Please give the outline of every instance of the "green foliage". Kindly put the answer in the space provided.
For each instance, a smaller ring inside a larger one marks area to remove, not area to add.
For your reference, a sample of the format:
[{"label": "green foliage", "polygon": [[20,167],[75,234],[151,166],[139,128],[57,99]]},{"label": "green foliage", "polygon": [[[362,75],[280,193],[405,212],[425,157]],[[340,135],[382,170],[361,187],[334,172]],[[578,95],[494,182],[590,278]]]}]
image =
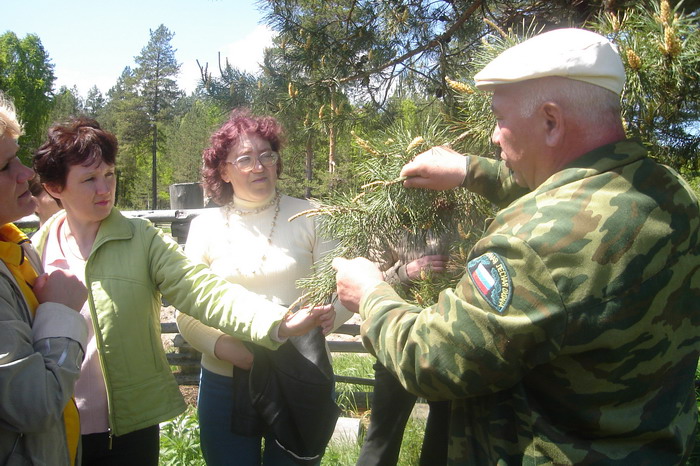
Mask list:
[{"label": "green foliage", "polygon": [[315,88],[341,86],[352,101],[373,102],[380,108],[390,94],[386,91],[399,77],[413,73],[427,77],[440,73],[441,57],[452,52],[451,35],[444,32],[448,29],[461,32],[471,30],[468,21],[475,10],[462,3],[447,1],[411,1],[399,0],[388,2],[337,0],[322,2],[311,0],[300,1],[274,0],[265,4],[266,21],[278,34],[275,54],[277,63],[284,66],[303,95],[306,87]]},{"label": "green foliage", "polygon": [[[150,31],[150,40],[136,58],[137,68],[126,67],[117,82],[108,93],[108,101],[105,105],[99,92],[90,92],[89,110],[99,115],[105,128],[115,133],[120,143],[120,149],[117,165],[118,182],[117,195],[118,206],[125,209],[162,208],[167,207],[168,192],[167,183],[172,177],[172,171],[158,169],[158,162],[163,153],[165,142],[165,129],[173,120],[177,101],[182,97],[175,80],[179,67],[174,56],[175,51],[170,44],[173,34],[162,24],[158,29]],[[159,182],[159,177],[163,179],[163,183]]]},{"label": "green foliage", "polygon": [[187,101],[186,109],[182,109],[183,114],[174,118],[172,123],[164,128],[165,137],[164,150],[165,156],[160,163],[163,173],[162,181],[165,186],[173,183],[196,182],[200,180],[200,172],[202,164],[202,152],[208,145],[211,134],[222,124],[225,117],[215,105],[208,100],[190,98],[181,100],[181,102]]},{"label": "green foliage", "polygon": [[[641,139],[650,149],[650,153],[664,162],[677,168],[698,169],[698,148],[700,144],[698,121],[700,110],[700,38],[697,15],[685,13],[679,9],[672,11],[667,1],[648,0],[632,5],[627,9],[592,16],[586,27],[608,36],[618,47],[626,69],[627,79],[622,98],[622,111],[629,136]],[[489,139],[495,122],[491,115],[489,94],[477,91],[473,86],[473,75],[504,50],[515,44],[541,32],[544,24],[539,21],[520,25],[506,31],[497,28],[474,49],[470,67],[463,68],[463,73],[445,77],[454,105],[445,111],[450,114],[453,127],[458,131],[463,131],[465,150],[479,154],[488,153],[492,148]]]},{"label": "green foliage", "polygon": [[680,173],[689,184],[698,197],[700,197],[700,172],[694,171],[684,170]]},{"label": "green foliage", "polygon": [[162,24],[155,30],[150,30],[150,38],[148,44],[142,49],[140,54],[135,59],[137,66],[134,71],[134,76],[138,83],[139,92],[145,103],[144,110],[152,122],[166,121],[170,116],[176,100],[182,96],[182,92],[179,90],[176,79],[180,67],[175,58],[175,50],[170,43],[175,34]]},{"label": "green foliage", "polygon": [[324,456],[321,461],[322,466],[354,465],[357,460],[361,446],[355,443],[338,443],[328,448]]},{"label": "green foliage", "polygon": [[53,73],[53,66],[38,36],[34,34],[29,34],[23,39],[19,39],[12,31],[0,35],[0,89],[13,100],[24,127],[24,134],[20,139],[20,149],[18,155],[24,163],[30,165],[31,154],[43,141],[46,124],[52,107],[51,100],[51,93],[55,77]]},{"label": "green foliage", "polygon": [[186,412],[171,420],[161,424],[160,441],[160,459],[159,464],[162,466],[179,466],[183,465],[194,466],[205,466],[205,462],[201,454],[199,438],[199,423],[196,408],[189,406]]},{"label": "green foliage", "polygon": [[140,55],[135,58],[137,65],[134,75],[137,83],[137,89],[144,105],[141,110],[145,113],[149,123],[151,178],[151,209],[159,209],[159,199],[167,198],[167,191],[163,190],[160,196],[158,188],[159,184],[158,156],[161,151],[164,138],[162,124],[172,120],[172,111],[175,102],[182,94],[177,85],[176,79],[180,66],[177,62],[174,55],[175,51],[170,43],[174,35],[162,23],[155,31],[151,30],[149,42],[142,50]]},{"label": "green foliage", "polygon": [[[356,136],[356,142],[363,150],[362,154],[353,160],[354,174],[353,182],[330,193],[325,199],[314,199],[315,209],[305,214],[311,216],[320,216],[320,229],[323,235],[337,241],[338,245],[334,251],[323,258],[316,267],[312,276],[298,281],[297,285],[307,291],[307,298],[312,303],[322,303],[335,290],[335,275],[330,263],[334,257],[377,257],[377,250],[386,247],[376,239],[405,237],[424,242],[427,229],[438,236],[448,232],[460,231],[464,241],[473,241],[475,237],[469,233],[474,229],[480,229],[485,210],[483,202],[465,190],[436,191],[404,188],[399,174],[402,167],[417,154],[435,145],[452,143],[452,138],[446,129],[435,123],[425,122],[420,135],[406,130],[402,124],[397,124],[386,133],[378,133],[369,141]],[[428,302],[424,296],[415,296],[419,302]]]},{"label": "green foliage", "polygon": [[[346,175],[338,169],[348,162],[347,151],[342,149],[349,149],[349,130],[356,120],[350,103],[367,97],[366,91],[377,92],[376,88],[369,83],[368,76],[351,79],[364,69],[386,58],[383,49],[386,41],[378,27],[380,20],[374,17],[376,2],[317,2],[313,1],[291,2],[283,0],[268,3],[265,20],[278,32],[274,47],[267,49],[263,68],[266,78],[264,88],[274,89],[274,93],[267,93],[264,101],[272,104],[269,109],[276,113],[290,130],[290,144],[297,154],[303,154],[303,179],[306,186],[305,195],[309,197],[313,191],[317,197],[332,188],[338,178]],[[313,174],[327,172],[330,176]],[[296,178],[298,173],[289,173]]]},{"label": "green foliage", "polygon": [[203,92],[221,108],[228,112],[233,109],[241,107],[251,107],[253,104],[257,81],[253,75],[247,72],[239,70],[231,66],[227,59],[225,64],[218,63],[220,76],[216,77],[209,71],[208,63],[199,66],[202,77],[201,87]]},{"label": "green foliage", "polygon": [[107,101],[100,91],[96,86],[92,86],[89,90],[86,98],[84,104],[84,108],[83,110],[86,116],[97,119],[101,118],[102,111],[105,106]]},{"label": "green foliage", "polygon": [[[339,376],[373,379],[374,375],[373,365],[375,360],[372,356],[367,354],[347,353],[333,354],[332,362],[334,373]],[[358,403],[356,396],[362,393],[372,391],[372,386],[343,382],[336,382],[335,390],[336,392],[336,401],[345,415],[359,415]],[[361,400],[366,406],[368,400]]]},{"label": "green foliage", "polygon": [[137,209],[145,207],[148,196],[149,179],[148,168],[148,137],[150,126],[146,115],[142,110],[143,102],[138,93],[135,77],[131,68],[126,67],[114,86],[108,92],[108,101],[102,112],[103,116],[100,122],[104,128],[114,133],[119,141],[119,152],[116,165],[117,169],[117,191],[116,195],[117,205],[123,209]]},{"label": "green foliage", "polygon": [[48,126],[58,123],[65,122],[71,118],[78,116],[83,113],[81,100],[76,86],[70,89],[65,86],[62,86],[57,93],[55,93],[52,104],[52,108],[48,120]]},{"label": "green foliage", "polygon": [[618,46],[626,68],[627,79],[623,97],[623,113],[629,134],[642,140],[660,160],[677,168],[686,167],[697,170],[699,166],[698,151],[700,144],[700,131],[697,124],[700,114],[700,35],[697,15],[684,14],[680,9],[672,10],[667,0],[657,1],[644,1],[618,15],[604,14],[591,24],[592,28],[611,37]]}]

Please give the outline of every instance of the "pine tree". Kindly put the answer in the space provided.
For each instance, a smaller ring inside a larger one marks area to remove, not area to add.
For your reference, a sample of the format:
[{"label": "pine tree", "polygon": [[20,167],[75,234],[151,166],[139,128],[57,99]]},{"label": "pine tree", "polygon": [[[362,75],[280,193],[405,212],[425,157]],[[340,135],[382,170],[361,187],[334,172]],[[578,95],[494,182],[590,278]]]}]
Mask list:
[{"label": "pine tree", "polygon": [[166,142],[165,147],[168,156],[161,164],[170,175],[169,183],[178,183],[199,182],[202,163],[202,152],[208,146],[211,135],[218,127],[226,117],[209,99],[202,99],[186,98],[181,100],[180,106],[186,106],[183,115],[175,118],[172,122],[165,127]]},{"label": "pine tree", "polygon": [[83,105],[78,90],[75,86],[71,89],[63,85],[55,94],[52,101],[52,108],[47,121],[47,127],[57,122],[62,122],[66,121],[72,117],[75,117],[83,113]]},{"label": "pine tree", "polygon": [[95,84],[89,90],[86,98],[84,104],[84,111],[86,115],[92,118],[98,118],[100,113],[105,106],[107,102],[105,98]]},{"label": "pine tree", "polygon": [[233,67],[227,59],[222,65],[220,54],[218,63],[219,75],[215,77],[209,69],[209,63],[202,65],[197,61],[200,71],[201,78],[200,85],[201,90],[226,113],[230,112],[232,109],[240,107],[252,107],[256,83],[256,78],[251,74]]},{"label": "pine tree", "polygon": [[459,232],[460,239],[452,245],[452,263],[447,265],[452,271],[442,276],[426,276],[404,296],[423,305],[428,305],[435,301],[438,291],[451,283],[459,276],[460,266],[470,247],[476,239],[490,208],[485,202],[465,190],[435,191],[404,188],[399,173],[402,167],[419,153],[435,145],[460,145],[461,137],[452,135],[444,125],[427,122],[417,134],[399,123],[367,140],[354,134],[355,142],[362,152],[353,162],[356,171],[353,185],[330,193],[327,198],[313,200],[315,208],[302,214],[309,216],[319,216],[321,235],[338,241],[338,246],[316,266],[312,276],[298,281],[297,286],[308,291],[303,299],[312,304],[324,303],[335,290],[335,275],[330,264],[334,257],[377,256],[374,248],[382,246],[382,238],[392,239],[403,236],[419,244],[424,242],[427,230],[438,236],[446,232]]},{"label": "pine tree", "polygon": [[116,135],[119,142],[119,154],[117,160],[117,203],[121,208],[132,209],[145,208],[150,190],[150,181],[145,173],[149,165],[148,158],[150,123],[143,109],[144,104],[136,86],[136,80],[132,68],[126,67],[114,86],[108,92],[108,100],[100,120],[103,127]]},{"label": "pine tree", "polygon": [[[419,135],[392,128],[387,135],[364,139],[356,136],[356,142],[364,151],[363,156],[352,161],[358,183],[316,202],[317,208],[305,214],[320,217],[324,235],[339,240],[339,246],[309,278],[299,281],[298,285],[307,291],[310,303],[322,303],[335,289],[335,275],[330,265],[333,257],[369,256],[376,237],[404,230],[420,240],[420,232],[429,226],[438,230],[458,228],[463,239],[454,245],[451,261],[454,273],[421,281],[408,298],[424,305],[428,305],[442,288],[453,285],[462,273],[470,245],[479,235],[481,221],[490,208],[463,190],[440,192],[404,189],[398,176],[401,167],[420,151],[437,144],[449,143],[462,153],[488,154],[494,151],[490,138],[495,122],[490,110],[490,94],[475,90],[473,75],[504,50],[542,31],[543,25],[534,22],[506,32],[491,22],[492,31],[471,54],[471,65],[462,76],[445,76],[445,86],[451,97],[445,101],[454,105],[445,109],[446,120],[438,124],[426,125]],[[627,82],[622,98],[623,115],[630,136],[640,138],[651,149],[650,153],[677,166],[697,163],[699,82],[699,65],[697,17],[671,10],[667,0],[646,3],[619,14],[603,13],[585,27],[605,34],[619,46],[627,70]]]},{"label": "pine tree", "polygon": [[609,13],[602,15],[592,24],[592,28],[610,37],[618,46],[627,71],[627,79],[623,95],[623,113],[628,133],[642,140],[651,150],[652,155],[677,169],[684,168],[697,171],[699,166],[698,151],[700,144],[700,132],[697,127],[700,116],[700,36],[698,16],[685,14],[679,4],[674,10],[667,0],[642,3],[620,14]]},{"label": "pine tree", "polygon": [[182,96],[182,92],[178,88],[176,80],[180,67],[175,58],[175,50],[170,43],[174,35],[162,23],[155,31],[151,30],[149,42],[142,50],[140,55],[135,58],[137,66],[135,73],[138,89],[145,105],[143,110],[149,118],[151,138],[151,208],[158,209],[158,172],[157,168],[159,141],[162,137],[160,124],[171,119],[171,110],[176,99]]}]

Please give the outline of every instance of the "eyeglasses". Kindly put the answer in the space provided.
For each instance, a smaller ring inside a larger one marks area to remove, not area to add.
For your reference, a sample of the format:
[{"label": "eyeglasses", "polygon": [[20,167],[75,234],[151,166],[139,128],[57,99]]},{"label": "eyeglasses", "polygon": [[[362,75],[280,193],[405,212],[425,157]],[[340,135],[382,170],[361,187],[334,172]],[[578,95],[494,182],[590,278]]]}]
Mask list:
[{"label": "eyeglasses", "polygon": [[264,166],[269,167],[275,165],[279,159],[279,153],[272,151],[268,151],[260,154],[256,157],[245,155],[239,157],[232,161],[225,161],[225,163],[234,165],[236,167],[240,170],[246,172],[251,171],[256,166],[258,162]]}]

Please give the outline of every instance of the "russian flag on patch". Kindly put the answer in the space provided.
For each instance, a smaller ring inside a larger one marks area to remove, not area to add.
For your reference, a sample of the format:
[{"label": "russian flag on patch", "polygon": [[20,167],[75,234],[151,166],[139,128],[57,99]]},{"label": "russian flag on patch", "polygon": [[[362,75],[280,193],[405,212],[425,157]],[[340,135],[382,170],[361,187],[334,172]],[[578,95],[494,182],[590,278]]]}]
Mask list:
[{"label": "russian flag on patch", "polygon": [[488,304],[500,313],[503,313],[508,307],[512,299],[513,286],[508,268],[504,259],[496,253],[488,252],[470,261],[467,265],[468,272],[472,282]]},{"label": "russian flag on patch", "polygon": [[483,264],[479,264],[476,269],[472,273],[472,278],[474,282],[479,289],[483,294],[488,294],[495,284],[494,278],[490,275],[486,269]]}]

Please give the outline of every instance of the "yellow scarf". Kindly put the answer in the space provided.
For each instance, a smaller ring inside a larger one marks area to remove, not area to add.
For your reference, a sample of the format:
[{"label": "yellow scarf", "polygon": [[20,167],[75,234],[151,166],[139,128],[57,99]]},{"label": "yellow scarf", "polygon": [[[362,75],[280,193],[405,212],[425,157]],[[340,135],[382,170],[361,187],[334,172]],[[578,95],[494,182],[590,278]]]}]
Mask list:
[{"label": "yellow scarf", "polygon": [[[38,275],[30,263],[25,257],[23,249],[21,245],[29,242],[29,238],[13,224],[7,224],[0,227],[0,257],[13,275],[28,304],[33,318],[39,304],[32,288]],[[75,464],[80,434],[79,413],[72,397],[65,407],[63,415],[66,433],[66,438],[71,464]]]}]

